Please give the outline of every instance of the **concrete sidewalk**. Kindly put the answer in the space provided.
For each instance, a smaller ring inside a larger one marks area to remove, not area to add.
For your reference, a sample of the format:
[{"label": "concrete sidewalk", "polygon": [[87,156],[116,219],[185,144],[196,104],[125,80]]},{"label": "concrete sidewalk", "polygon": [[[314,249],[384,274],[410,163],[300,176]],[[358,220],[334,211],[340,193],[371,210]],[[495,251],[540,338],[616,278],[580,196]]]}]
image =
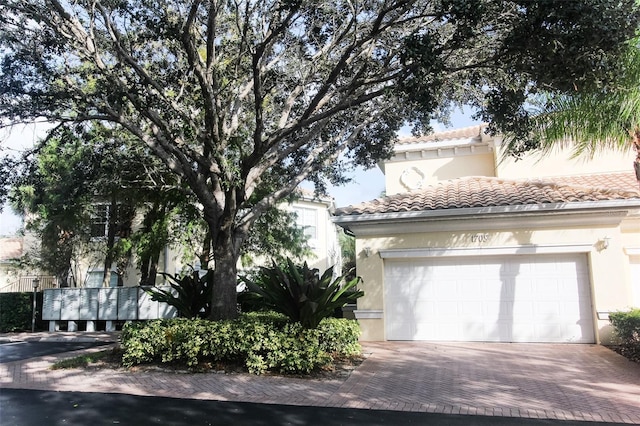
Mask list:
[{"label": "concrete sidewalk", "polygon": [[454,414],[610,422],[640,424],[640,365],[629,361],[604,347],[595,345],[394,342],[367,342],[362,345],[367,358],[349,377],[342,380],[315,380],[285,377],[206,373],[192,374],[151,371],[91,369],[85,370],[48,370],[51,363],[59,359],[71,357],[69,353],[0,365],[0,387],[47,390],[113,393],[193,399],[313,406],[340,407]]}]

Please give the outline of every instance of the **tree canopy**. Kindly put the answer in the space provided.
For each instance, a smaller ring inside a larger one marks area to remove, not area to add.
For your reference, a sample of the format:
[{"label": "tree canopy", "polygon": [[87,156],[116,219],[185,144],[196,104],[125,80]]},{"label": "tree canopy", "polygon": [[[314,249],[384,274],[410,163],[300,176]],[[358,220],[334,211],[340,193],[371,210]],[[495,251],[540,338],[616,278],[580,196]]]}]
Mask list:
[{"label": "tree canopy", "polygon": [[[88,126],[65,124],[53,129],[29,151],[16,161],[22,170],[14,169],[11,178],[13,189],[9,197],[16,210],[27,214],[26,227],[41,237],[40,250],[29,254],[29,259],[44,270],[53,272],[64,283],[80,286],[74,266],[80,261],[86,262],[91,258],[104,264],[104,286],[109,284],[113,262],[117,267],[118,281],[122,279],[127,267],[135,261],[141,275],[140,285],[155,285],[160,255],[166,247],[181,248],[186,262],[190,264],[205,251],[210,251],[206,228],[190,193],[177,185],[175,177],[142,147],[133,143],[126,133],[112,131],[99,125]],[[243,247],[243,253],[269,253],[275,259],[305,254],[307,247],[302,229],[296,228],[294,216],[273,207],[257,221]]]},{"label": "tree canopy", "polygon": [[640,23],[636,0],[497,1],[487,0],[91,0],[4,0],[0,5],[0,121],[10,125],[39,117],[55,122],[98,121],[127,132],[163,162],[195,194],[210,232],[215,268],[212,318],[235,317],[236,261],[250,228],[269,208],[288,195],[305,179],[315,182],[321,191],[325,181],[342,182],[342,170],[349,162],[369,166],[389,154],[398,128],[409,121],[417,132],[428,131],[431,118],[446,117],[451,107],[463,104],[475,105],[494,131],[517,127],[526,113],[526,101],[541,91],[561,93],[606,86],[616,80],[620,54]]},{"label": "tree canopy", "polygon": [[629,43],[627,51],[620,57],[621,72],[615,84],[604,89],[585,90],[572,93],[542,93],[535,103],[534,113],[530,118],[526,127],[519,134],[509,133],[505,136],[508,143],[506,153],[517,157],[531,151],[537,151],[543,155],[547,155],[558,146],[572,148],[574,156],[585,155],[593,156],[603,149],[611,149],[628,150],[633,147],[636,152],[633,168],[637,179],[640,185],[640,38],[636,38]]}]

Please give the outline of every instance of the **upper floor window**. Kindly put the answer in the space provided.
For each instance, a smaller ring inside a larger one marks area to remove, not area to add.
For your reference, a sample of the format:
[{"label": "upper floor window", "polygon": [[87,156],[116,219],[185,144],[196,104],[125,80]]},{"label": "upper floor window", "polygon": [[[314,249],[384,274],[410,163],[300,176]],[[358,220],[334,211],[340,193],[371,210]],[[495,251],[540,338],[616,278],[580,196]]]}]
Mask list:
[{"label": "upper floor window", "polygon": [[317,210],[309,208],[296,207],[292,209],[296,215],[296,224],[304,230],[305,236],[312,240],[317,238],[317,223],[318,219]]},{"label": "upper floor window", "polygon": [[98,204],[93,206],[93,210],[91,216],[90,233],[91,237],[105,237],[108,235],[109,217],[109,205],[105,204]]},{"label": "upper floor window", "polygon": [[135,213],[135,209],[131,206],[120,204],[113,205],[105,204],[93,204],[91,214],[90,231],[91,237],[95,238],[108,237],[109,233],[109,226],[113,226],[113,233],[116,238],[125,238],[130,235],[132,223]]}]

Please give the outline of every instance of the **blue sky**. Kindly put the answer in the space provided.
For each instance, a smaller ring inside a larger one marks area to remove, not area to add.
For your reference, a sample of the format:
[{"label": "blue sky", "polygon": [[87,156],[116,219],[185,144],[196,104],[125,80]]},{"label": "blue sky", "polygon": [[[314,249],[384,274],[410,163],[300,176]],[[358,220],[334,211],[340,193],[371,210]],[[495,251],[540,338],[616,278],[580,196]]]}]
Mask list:
[{"label": "blue sky", "polygon": [[[384,190],[384,175],[378,167],[367,170],[359,168],[350,173],[352,180],[348,185],[328,188],[329,194],[335,198],[335,203],[338,208],[375,199],[379,197]],[[43,125],[26,125],[15,127],[11,132],[5,131],[0,133],[0,147],[18,153],[32,146],[37,139],[43,137],[49,126]],[[13,236],[22,226],[22,219],[15,215],[7,205],[0,214],[0,236]],[[478,123],[470,118],[471,113],[467,112],[457,111],[451,115],[451,125],[446,127],[436,123],[433,128],[437,131],[441,131],[447,128],[458,128],[470,126]]]}]

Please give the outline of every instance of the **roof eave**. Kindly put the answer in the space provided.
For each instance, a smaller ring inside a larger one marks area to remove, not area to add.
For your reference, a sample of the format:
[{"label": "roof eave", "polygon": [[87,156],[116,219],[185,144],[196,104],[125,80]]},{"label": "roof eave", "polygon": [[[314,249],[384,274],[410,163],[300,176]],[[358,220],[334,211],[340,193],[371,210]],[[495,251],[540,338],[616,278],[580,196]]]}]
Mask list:
[{"label": "roof eave", "polygon": [[640,199],[626,199],[622,200],[612,200],[558,203],[530,204],[506,206],[495,206],[445,209],[366,214],[357,214],[334,216],[331,221],[341,226],[347,226],[351,224],[378,222],[404,222],[449,219],[462,219],[480,216],[497,215],[542,214],[565,214],[573,212],[595,212],[601,210],[627,210],[640,208]]}]

